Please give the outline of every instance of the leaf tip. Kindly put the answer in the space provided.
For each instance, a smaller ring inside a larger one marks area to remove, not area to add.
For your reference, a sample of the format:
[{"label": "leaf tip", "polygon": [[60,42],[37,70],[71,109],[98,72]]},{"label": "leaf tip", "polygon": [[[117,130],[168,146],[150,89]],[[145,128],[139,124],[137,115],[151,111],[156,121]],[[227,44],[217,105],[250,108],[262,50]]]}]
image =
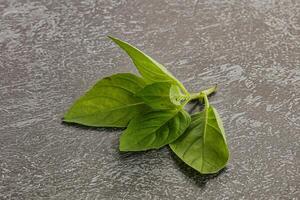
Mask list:
[{"label": "leaf tip", "polygon": [[119,150],[120,152],[124,152],[125,151],[121,145],[120,143],[119,146]]},{"label": "leaf tip", "polygon": [[124,152],[128,150],[126,148],[125,149],[126,145],[124,145],[124,133],[122,133],[119,139],[119,150],[120,152]]},{"label": "leaf tip", "polygon": [[63,116],[61,120],[63,121],[61,122],[68,123],[75,123],[74,119],[73,121],[72,118]]},{"label": "leaf tip", "polygon": [[122,152],[126,152],[135,151],[132,149],[127,145],[126,145],[121,142],[119,144],[119,151]]},{"label": "leaf tip", "polygon": [[68,120],[68,111],[65,113],[64,114],[62,118],[62,121],[66,122],[64,121]]},{"label": "leaf tip", "polygon": [[114,37],[110,35],[107,35],[108,38],[115,42],[118,41],[119,41],[119,39]]}]

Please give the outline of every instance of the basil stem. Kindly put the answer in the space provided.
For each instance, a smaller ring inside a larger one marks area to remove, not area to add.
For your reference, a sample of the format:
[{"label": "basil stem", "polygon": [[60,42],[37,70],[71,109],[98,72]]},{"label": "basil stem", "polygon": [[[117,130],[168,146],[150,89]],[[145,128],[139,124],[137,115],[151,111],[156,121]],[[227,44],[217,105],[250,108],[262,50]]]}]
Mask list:
[{"label": "basil stem", "polygon": [[200,93],[191,93],[190,97],[190,101],[198,99],[199,99],[201,102],[203,98],[203,94],[205,94],[207,96],[208,96],[216,92],[217,90],[217,85],[214,86],[209,88],[199,92]]}]

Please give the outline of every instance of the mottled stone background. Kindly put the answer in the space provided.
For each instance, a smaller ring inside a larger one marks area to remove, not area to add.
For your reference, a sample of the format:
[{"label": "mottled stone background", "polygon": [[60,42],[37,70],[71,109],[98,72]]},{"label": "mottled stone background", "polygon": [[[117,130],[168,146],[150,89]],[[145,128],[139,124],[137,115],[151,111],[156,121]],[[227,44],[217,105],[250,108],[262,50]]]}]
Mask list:
[{"label": "mottled stone background", "polygon": [[[0,199],[124,199],[128,200],[155,199],[298,199],[300,195],[299,189],[300,91],[300,0],[229,0],[225,1],[213,0],[206,1],[178,0],[99,0],[66,0],[0,0]],[[61,124],[61,118],[68,107],[100,78],[118,72],[136,72],[128,57],[107,38],[108,34],[124,39],[137,46],[162,63],[192,91],[197,91],[217,83],[220,89],[211,99],[223,119],[231,152],[231,159],[226,169],[216,176],[202,176],[178,160],[168,148],[136,154],[119,154],[118,146],[119,129],[95,129]]]}]

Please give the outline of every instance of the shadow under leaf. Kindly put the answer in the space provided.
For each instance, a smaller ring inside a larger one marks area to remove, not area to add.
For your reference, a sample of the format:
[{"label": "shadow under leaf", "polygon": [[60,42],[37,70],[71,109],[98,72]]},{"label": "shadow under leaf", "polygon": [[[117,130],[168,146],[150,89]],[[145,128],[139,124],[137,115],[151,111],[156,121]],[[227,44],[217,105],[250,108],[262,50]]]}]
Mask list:
[{"label": "shadow under leaf", "polygon": [[187,111],[190,115],[196,112],[196,109],[198,108],[197,112],[198,111],[199,111],[203,109],[204,108],[203,104],[196,100],[194,100],[187,105],[188,106]]},{"label": "shadow under leaf", "polygon": [[[204,105],[203,102],[202,102],[197,99],[193,99],[195,100],[190,101],[188,105],[187,103],[187,112],[190,114],[194,114],[192,113],[198,112],[204,109]],[[215,93],[213,93],[208,96],[209,97],[211,97],[215,95]],[[197,110],[195,109],[200,108]]]},{"label": "shadow under leaf", "polygon": [[113,132],[117,131],[124,130],[124,128],[108,127],[95,127],[87,126],[71,122],[65,122],[63,121],[60,123],[66,126],[71,126],[79,129],[88,130],[95,130],[100,131]]}]

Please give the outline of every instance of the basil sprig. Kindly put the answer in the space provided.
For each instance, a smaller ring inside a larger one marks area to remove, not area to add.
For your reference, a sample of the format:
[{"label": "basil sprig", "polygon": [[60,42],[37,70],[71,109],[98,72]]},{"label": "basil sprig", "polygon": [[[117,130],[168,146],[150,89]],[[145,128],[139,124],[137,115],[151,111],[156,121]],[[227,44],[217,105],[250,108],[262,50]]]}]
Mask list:
[{"label": "basil sprig", "polygon": [[[128,73],[122,73],[103,78],[73,104],[65,114],[63,120],[67,122],[75,123],[95,127],[126,127],[120,138],[120,151],[143,151],[153,149],[158,149],[168,144],[173,152],[188,165],[203,174],[216,173],[226,166],[229,158],[229,152],[222,122],[215,108],[209,104],[208,96],[216,91],[216,86],[197,93],[189,93],[181,82],[174,77],[165,67],[135,47],[119,39],[109,36],[112,40],[124,50],[130,57],[141,75],[141,77]],[[185,105],[192,100],[199,100],[205,104],[204,111],[191,115],[184,110]]]}]

